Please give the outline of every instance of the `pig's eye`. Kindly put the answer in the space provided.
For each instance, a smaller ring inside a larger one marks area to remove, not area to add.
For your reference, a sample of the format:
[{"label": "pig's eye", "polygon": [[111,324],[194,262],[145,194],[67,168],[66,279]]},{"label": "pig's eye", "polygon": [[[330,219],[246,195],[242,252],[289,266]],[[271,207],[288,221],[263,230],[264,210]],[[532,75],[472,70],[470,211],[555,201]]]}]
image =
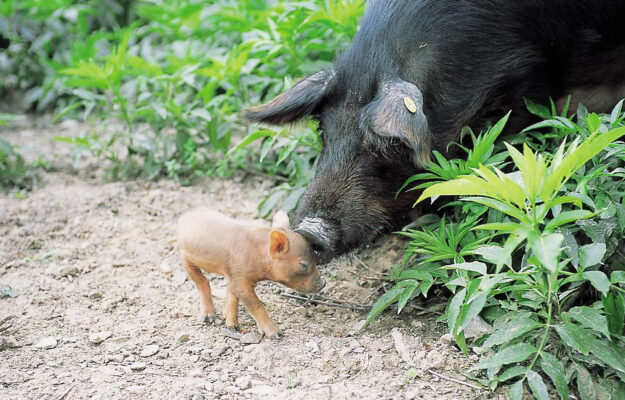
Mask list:
[{"label": "pig's eye", "polygon": [[308,268],[308,264],[303,262],[300,262],[299,265],[302,270],[306,270]]}]

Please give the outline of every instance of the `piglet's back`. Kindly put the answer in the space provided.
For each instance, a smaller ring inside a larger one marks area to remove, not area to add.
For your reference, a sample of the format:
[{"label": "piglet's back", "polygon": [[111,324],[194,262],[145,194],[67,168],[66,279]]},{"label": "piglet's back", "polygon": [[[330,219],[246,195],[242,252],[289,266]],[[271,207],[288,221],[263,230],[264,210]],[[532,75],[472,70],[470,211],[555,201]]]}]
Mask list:
[{"label": "piglet's back", "polygon": [[219,267],[230,258],[232,244],[237,242],[237,239],[243,229],[243,227],[235,220],[218,212],[207,209],[195,209],[184,214],[178,221],[178,244],[181,251],[195,262],[204,264],[207,263],[216,264],[215,267]]}]

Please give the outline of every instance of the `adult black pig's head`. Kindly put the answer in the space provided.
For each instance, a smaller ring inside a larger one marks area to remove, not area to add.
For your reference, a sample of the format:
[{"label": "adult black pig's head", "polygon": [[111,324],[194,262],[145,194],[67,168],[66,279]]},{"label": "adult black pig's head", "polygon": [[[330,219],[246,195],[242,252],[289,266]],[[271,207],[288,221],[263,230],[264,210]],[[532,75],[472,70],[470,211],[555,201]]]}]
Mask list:
[{"label": "adult black pig's head", "polygon": [[333,69],[319,72],[301,81],[269,103],[246,111],[245,116],[248,120],[274,124],[290,123],[309,115],[318,119],[323,139],[323,148],[319,159],[315,178],[303,197],[296,213],[296,229],[311,243],[320,263],[326,263],[331,258],[370,241],[382,231],[406,221],[415,197],[404,194],[396,197],[397,191],[404,181],[427,162],[432,145],[430,132],[423,108],[423,95],[416,86],[400,77],[399,69],[392,65],[388,46],[370,46],[370,42],[357,39],[348,51],[339,58]]},{"label": "adult black pig's head", "polygon": [[395,76],[378,74],[362,77],[338,68],[338,63],[336,69],[319,72],[301,81],[269,103],[246,111],[245,116],[248,120],[274,124],[290,123],[308,115],[318,118],[323,140],[323,148],[319,159],[315,178],[303,197],[296,213],[296,230],[310,242],[321,264],[340,254],[371,241],[382,231],[406,222],[414,197],[404,194],[396,197],[397,189],[429,159],[431,140],[426,118],[423,112],[423,96],[416,86]]}]

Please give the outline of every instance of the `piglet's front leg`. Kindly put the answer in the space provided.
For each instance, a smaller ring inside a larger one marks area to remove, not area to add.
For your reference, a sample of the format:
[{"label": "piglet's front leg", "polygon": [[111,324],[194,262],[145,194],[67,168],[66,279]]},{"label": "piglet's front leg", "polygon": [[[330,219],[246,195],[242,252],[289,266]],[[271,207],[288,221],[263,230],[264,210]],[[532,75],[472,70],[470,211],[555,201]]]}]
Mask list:
[{"label": "piglet's front leg", "polygon": [[277,339],[281,337],[281,334],[274,322],[270,318],[267,313],[266,309],[255,293],[253,285],[248,282],[233,282],[233,288],[237,297],[239,298],[245,307],[255,320],[256,321],[260,332],[264,333],[267,337]]}]

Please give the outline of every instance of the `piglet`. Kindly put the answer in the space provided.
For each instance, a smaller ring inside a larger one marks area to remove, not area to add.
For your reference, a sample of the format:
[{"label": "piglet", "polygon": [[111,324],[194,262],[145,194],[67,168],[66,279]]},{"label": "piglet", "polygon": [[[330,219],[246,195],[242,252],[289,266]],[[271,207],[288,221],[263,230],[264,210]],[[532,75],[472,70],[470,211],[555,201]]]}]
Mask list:
[{"label": "piglet", "polygon": [[199,291],[201,315],[206,323],[214,322],[215,309],[212,299],[210,283],[202,272],[215,273],[225,276],[228,282],[227,300],[222,314],[227,328],[238,329],[238,305],[239,299],[256,321],[260,332],[271,338],[279,338],[281,334],[275,324],[268,315],[264,306],[255,293],[254,287],[257,282],[267,280],[278,282],[300,292],[317,292],[325,286],[325,282],[321,277],[315,263],[313,254],[306,240],[300,235],[290,230],[288,217],[282,210],[274,216],[271,228],[254,221],[246,222],[233,219],[217,212],[206,209],[197,209],[183,214],[178,223],[178,244],[183,266]]}]

